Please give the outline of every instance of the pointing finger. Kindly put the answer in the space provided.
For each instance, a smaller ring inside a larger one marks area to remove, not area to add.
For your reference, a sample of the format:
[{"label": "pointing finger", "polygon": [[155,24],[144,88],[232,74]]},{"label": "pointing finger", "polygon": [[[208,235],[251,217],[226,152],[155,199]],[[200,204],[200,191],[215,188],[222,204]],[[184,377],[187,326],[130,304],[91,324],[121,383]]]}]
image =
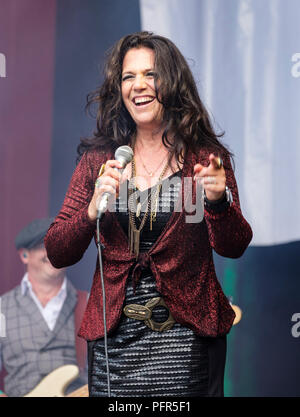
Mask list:
[{"label": "pointing finger", "polygon": [[194,173],[197,174],[201,172],[203,170],[204,166],[199,163],[197,163],[194,167]]}]

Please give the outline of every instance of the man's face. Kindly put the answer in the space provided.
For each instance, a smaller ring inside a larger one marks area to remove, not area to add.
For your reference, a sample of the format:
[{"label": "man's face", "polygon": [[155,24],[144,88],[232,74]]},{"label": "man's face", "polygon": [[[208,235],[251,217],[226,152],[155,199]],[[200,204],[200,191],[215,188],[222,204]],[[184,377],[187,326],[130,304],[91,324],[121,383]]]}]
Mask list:
[{"label": "man's face", "polygon": [[48,258],[44,245],[40,245],[32,249],[22,249],[20,252],[21,259],[24,264],[27,265],[27,270],[29,277],[44,281],[53,279],[60,278],[65,275],[65,268],[58,269],[53,267]]}]

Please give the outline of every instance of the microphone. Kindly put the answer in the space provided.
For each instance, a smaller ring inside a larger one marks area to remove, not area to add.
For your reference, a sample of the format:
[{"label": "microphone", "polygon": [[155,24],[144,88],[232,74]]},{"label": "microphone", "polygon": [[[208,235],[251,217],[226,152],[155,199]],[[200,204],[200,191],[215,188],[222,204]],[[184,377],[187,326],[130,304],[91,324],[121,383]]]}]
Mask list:
[{"label": "microphone", "polygon": [[[121,163],[122,167],[121,169],[117,168],[113,168],[118,171],[122,174],[123,171],[127,164],[131,162],[133,158],[133,151],[131,147],[127,146],[121,146],[116,149],[115,154],[115,160],[116,160]],[[108,192],[105,192],[102,196],[98,207],[97,218],[97,219],[101,219],[103,215],[107,209],[109,197],[112,195]]]}]

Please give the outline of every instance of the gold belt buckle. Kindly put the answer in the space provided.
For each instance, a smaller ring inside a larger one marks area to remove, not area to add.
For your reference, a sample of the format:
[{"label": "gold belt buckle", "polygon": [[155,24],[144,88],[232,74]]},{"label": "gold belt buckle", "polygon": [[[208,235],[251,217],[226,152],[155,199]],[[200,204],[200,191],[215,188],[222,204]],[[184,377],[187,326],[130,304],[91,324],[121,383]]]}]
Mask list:
[{"label": "gold belt buckle", "polygon": [[123,310],[125,315],[130,318],[133,318],[139,320],[143,320],[148,327],[155,331],[161,332],[163,331],[170,330],[176,322],[169,310],[169,316],[167,320],[161,323],[155,321],[151,319],[152,314],[152,310],[157,306],[162,306],[168,309],[168,308],[164,301],[162,297],[155,297],[148,301],[145,305],[133,304],[126,305]]}]

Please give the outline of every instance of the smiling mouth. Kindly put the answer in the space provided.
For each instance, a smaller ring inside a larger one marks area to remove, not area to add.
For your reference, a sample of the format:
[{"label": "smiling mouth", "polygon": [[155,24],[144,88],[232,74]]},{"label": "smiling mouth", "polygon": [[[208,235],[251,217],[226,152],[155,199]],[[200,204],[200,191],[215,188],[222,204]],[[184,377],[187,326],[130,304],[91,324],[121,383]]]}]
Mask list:
[{"label": "smiling mouth", "polygon": [[137,106],[143,106],[148,104],[154,101],[155,97],[150,97],[151,96],[147,97],[136,97],[133,99],[133,103]]}]

